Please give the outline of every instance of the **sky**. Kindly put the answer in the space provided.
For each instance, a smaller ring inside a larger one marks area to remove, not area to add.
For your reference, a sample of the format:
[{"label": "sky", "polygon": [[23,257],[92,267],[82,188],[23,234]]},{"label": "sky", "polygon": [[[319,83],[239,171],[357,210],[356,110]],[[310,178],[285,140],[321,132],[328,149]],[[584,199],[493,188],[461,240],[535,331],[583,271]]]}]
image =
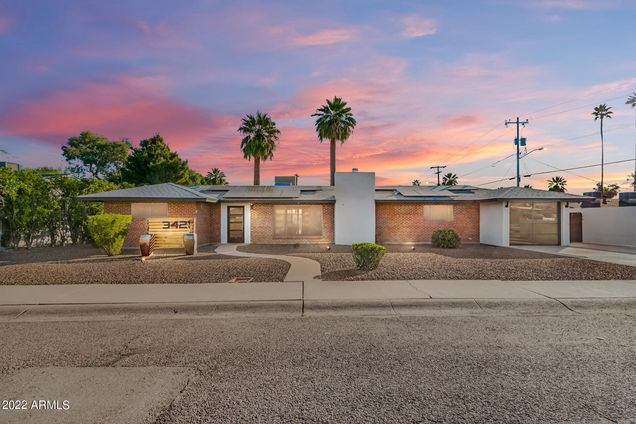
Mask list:
[{"label": "sky", "polygon": [[[636,110],[624,103],[636,89],[636,0],[607,0],[345,1],[177,1],[147,0],[123,1],[0,1],[0,147],[7,151],[0,159],[28,166],[66,166],[60,151],[69,138],[87,129],[115,141],[126,137],[134,144],[157,133],[201,174],[218,166],[233,184],[251,184],[253,163],[243,158],[237,129],[246,113],[267,112],[282,132],[273,159],[262,164],[261,183],[272,184],[274,175],[299,175],[301,185],[329,184],[329,143],[319,143],[311,114],[329,98],[342,97],[350,105],[358,123],[351,138],[337,148],[337,170],[375,171],[377,185],[406,184],[417,178],[424,184],[437,182],[432,165],[446,165],[445,171],[457,174],[461,183],[494,188],[515,185],[514,126],[505,127],[506,119],[530,120],[521,131],[529,150],[540,148],[521,160],[521,175],[548,172],[521,179],[522,183],[545,189],[549,178],[557,174],[567,178],[569,192],[588,192],[600,179],[600,166],[564,172],[560,169],[601,163],[599,125],[590,114],[594,106],[604,102],[613,108],[613,119],[604,121],[606,163],[635,158]],[[627,187],[626,176],[634,170],[634,161],[605,165],[605,181]]]}]

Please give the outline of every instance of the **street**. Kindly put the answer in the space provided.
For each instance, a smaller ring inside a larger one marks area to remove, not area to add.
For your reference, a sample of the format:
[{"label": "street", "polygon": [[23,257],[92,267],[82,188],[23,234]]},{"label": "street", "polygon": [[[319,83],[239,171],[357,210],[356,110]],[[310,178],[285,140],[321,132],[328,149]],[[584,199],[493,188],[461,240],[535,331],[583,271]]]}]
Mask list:
[{"label": "street", "polygon": [[2,398],[44,396],[70,400],[70,410],[0,411],[0,422],[145,422],[168,423],[229,422],[553,422],[633,422],[636,418],[636,318],[632,303],[611,305],[606,300],[598,311],[590,304],[580,311],[552,305],[494,306],[477,313],[446,306],[424,310],[412,309],[410,314],[364,316],[366,312],[310,315],[258,313],[206,314],[163,309],[153,314],[106,308],[93,316],[65,314],[63,309],[28,320],[21,316],[0,322],[0,374]]}]

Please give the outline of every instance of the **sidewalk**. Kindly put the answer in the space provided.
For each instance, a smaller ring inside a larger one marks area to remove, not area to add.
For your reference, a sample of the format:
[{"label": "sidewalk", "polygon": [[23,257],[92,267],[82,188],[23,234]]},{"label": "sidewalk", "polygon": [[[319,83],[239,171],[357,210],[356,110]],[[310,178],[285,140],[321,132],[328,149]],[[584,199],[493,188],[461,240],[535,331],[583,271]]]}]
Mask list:
[{"label": "sidewalk", "polygon": [[604,262],[626,265],[636,266],[636,249],[621,247],[606,246],[578,243],[574,243],[570,246],[509,246],[518,249],[573,257],[577,257]]},{"label": "sidewalk", "polygon": [[119,285],[112,284],[64,285],[0,286],[0,306],[15,305],[66,305],[89,304],[198,303],[314,301],[364,303],[369,301],[388,300],[469,299],[573,299],[600,298],[636,298],[636,280],[572,281],[504,281],[482,280],[399,280],[395,281],[342,281],[324,282],[318,281],[275,283],[223,283],[201,284],[141,284]]}]

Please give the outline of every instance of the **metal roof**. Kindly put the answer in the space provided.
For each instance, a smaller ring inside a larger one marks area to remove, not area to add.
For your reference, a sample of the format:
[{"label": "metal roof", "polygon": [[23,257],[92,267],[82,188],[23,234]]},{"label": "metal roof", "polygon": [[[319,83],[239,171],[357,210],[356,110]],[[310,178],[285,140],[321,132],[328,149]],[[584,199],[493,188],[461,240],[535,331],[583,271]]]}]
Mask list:
[{"label": "metal roof", "polygon": [[295,198],[300,196],[300,188],[297,186],[236,186],[231,188],[222,198],[229,199],[265,199]]},{"label": "metal roof", "polygon": [[[95,201],[171,201],[224,202],[238,201],[243,202],[290,203],[323,203],[335,201],[335,187],[331,186],[234,186],[226,185],[185,187],[172,183],[151,185],[79,196],[80,200]],[[523,201],[568,201],[579,202],[591,199],[591,197],[536,189],[512,187],[493,189],[480,188],[472,186],[459,185],[457,186],[377,186],[375,192],[375,201],[380,202],[449,202],[514,200]]]},{"label": "metal roof", "polygon": [[141,186],[132,188],[116,190],[79,196],[78,199],[89,201],[165,201],[183,201],[218,202],[218,196],[204,193],[191,188],[172,183],[162,183],[153,185]]}]

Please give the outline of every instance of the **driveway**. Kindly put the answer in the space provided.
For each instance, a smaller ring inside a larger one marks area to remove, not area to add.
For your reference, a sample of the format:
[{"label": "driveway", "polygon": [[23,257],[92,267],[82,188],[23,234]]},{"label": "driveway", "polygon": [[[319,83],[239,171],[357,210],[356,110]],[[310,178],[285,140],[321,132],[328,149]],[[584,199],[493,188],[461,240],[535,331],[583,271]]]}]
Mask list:
[{"label": "driveway", "polygon": [[514,248],[529,251],[572,257],[578,257],[603,262],[624,265],[636,266],[636,248],[617,246],[602,245],[579,243],[574,243],[570,246],[510,246]]}]

